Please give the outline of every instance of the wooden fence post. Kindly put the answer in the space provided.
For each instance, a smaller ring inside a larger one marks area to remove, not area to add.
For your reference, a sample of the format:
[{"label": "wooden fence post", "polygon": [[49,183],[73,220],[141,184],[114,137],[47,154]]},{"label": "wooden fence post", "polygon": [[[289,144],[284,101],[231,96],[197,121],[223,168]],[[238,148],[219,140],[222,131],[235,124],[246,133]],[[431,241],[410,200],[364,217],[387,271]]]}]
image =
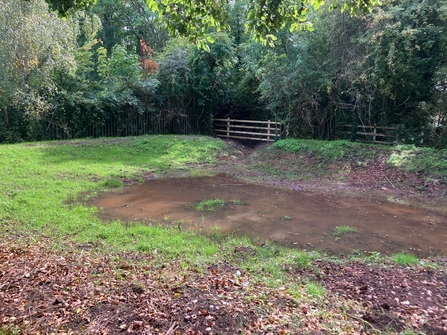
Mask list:
[{"label": "wooden fence post", "polygon": [[230,135],[230,118],[227,118],[227,140],[229,139]]},{"label": "wooden fence post", "polygon": [[[374,126],[373,131],[374,136],[373,134],[373,141],[376,142],[377,127],[376,129],[377,124],[375,122]],[[366,133],[366,130],[365,131]]]},{"label": "wooden fence post", "polygon": [[270,120],[268,120],[268,124],[267,131],[268,129],[267,135],[268,133],[267,138],[268,143],[270,140],[270,135],[271,131],[269,130],[271,130],[270,125]]},{"label": "wooden fence post", "polygon": [[277,133],[278,127],[278,123],[279,122],[275,121],[275,137],[274,139],[276,142],[277,138]]}]

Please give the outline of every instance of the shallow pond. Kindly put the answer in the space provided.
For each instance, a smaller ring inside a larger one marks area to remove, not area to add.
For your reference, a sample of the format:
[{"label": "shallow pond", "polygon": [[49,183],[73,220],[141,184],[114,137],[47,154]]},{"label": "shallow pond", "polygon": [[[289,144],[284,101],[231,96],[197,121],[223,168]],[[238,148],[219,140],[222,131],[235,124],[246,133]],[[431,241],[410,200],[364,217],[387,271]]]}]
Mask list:
[{"label": "shallow pond", "polygon": [[[354,250],[389,254],[402,251],[408,252],[421,256],[440,254],[447,255],[447,215],[445,211],[428,210],[399,204],[375,197],[362,198],[346,195],[321,195],[283,189],[249,183],[226,175],[218,175],[213,177],[179,178],[151,180],[144,183],[128,187],[119,193],[108,193],[92,200],[90,204],[101,209],[101,217],[106,220],[119,219],[126,221],[140,221],[149,224],[159,223],[172,224],[185,229],[192,229],[207,232],[213,231],[217,227],[220,232],[252,236],[262,242],[268,239],[287,245],[309,250],[316,249],[336,253],[349,253]],[[222,199],[226,204],[213,210],[198,211],[194,205],[205,199]],[[344,225],[351,232],[342,232]]]}]

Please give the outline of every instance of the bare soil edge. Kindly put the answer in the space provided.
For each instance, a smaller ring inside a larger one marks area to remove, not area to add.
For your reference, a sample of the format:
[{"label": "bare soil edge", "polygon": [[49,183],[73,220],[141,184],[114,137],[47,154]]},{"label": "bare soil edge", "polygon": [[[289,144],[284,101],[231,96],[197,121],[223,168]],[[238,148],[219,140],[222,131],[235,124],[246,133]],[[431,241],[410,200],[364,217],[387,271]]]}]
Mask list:
[{"label": "bare soil edge", "polygon": [[[218,164],[210,169],[216,173],[227,173],[233,176],[254,182],[314,193],[337,195],[341,193],[363,197],[372,195],[393,202],[440,211],[447,212],[447,180],[430,178],[422,173],[407,172],[399,168],[387,165],[388,156],[383,155],[376,161],[364,166],[358,166],[357,161],[348,161],[342,160],[325,165],[324,171],[316,167],[324,162],[310,155],[301,155],[282,153],[275,158],[269,157],[270,161],[263,162],[263,158],[259,158],[259,152],[264,150],[269,144],[261,144],[253,148],[248,147],[234,141],[226,141],[231,153],[220,155]],[[259,164],[265,164],[270,167],[270,171],[263,171],[259,169]],[[295,163],[298,167],[294,168]]]}]

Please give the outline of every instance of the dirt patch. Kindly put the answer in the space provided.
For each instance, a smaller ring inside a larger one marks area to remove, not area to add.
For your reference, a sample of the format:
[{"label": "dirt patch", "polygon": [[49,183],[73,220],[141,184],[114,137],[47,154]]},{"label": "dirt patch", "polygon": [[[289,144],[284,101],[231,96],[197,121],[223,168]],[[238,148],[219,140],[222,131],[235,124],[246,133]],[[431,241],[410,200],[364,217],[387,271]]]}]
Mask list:
[{"label": "dirt patch", "polygon": [[228,264],[213,265],[205,273],[185,276],[176,263],[164,265],[151,265],[147,255],[133,253],[110,255],[92,252],[71,252],[57,255],[50,253],[41,245],[26,247],[0,245],[0,300],[0,327],[26,334],[121,334],[125,333],[146,334],[284,334],[289,327],[293,334],[296,329],[285,320],[290,311],[285,299],[271,294],[268,305],[263,295],[270,293],[263,283],[250,281],[244,272]]},{"label": "dirt patch", "polygon": [[140,174],[139,178],[134,177],[130,177],[124,176],[120,178],[121,182],[125,185],[129,185],[136,184],[142,181],[146,181],[151,180],[156,178],[155,174],[153,172],[149,171],[141,171],[141,176]]},{"label": "dirt patch", "polygon": [[365,264],[358,262],[350,262],[345,264],[333,263],[320,260],[313,263],[318,272],[310,274],[300,269],[295,272],[302,276],[309,276],[321,282],[328,290],[344,299],[351,299],[360,302],[364,309],[361,313],[363,320],[368,322],[373,327],[382,331],[392,329],[397,332],[402,331],[409,325],[417,329],[423,329],[429,334],[447,334],[447,276],[445,272],[422,267],[416,268],[410,268],[393,265],[387,268],[382,266]]},{"label": "dirt patch", "polygon": [[[0,244],[0,327],[25,334],[206,334],[329,334],[335,325],[350,334],[369,334],[371,327],[393,335],[408,328],[428,334],[447,334],[446,300],[447,296],[445,271],[398,267],[386,268],[355,262],[341,264],[318,260],[308,269],[290,269],[299,282],[304,278],[309,277],[325,286],[327,293],[321,303],[315,300],[294,298],[287,288],[272,289],[235,266],[224,263],[212,265],[202,273],[185,273],[175,261],[169,264],[151,263],[151,254],[126,253],[113,255],[88,250],[78,251],[76,245],[66,245],[66,252],[54,254],[42,246],[47,242],[43,238],[37,245],[27,246]],[[235,247],[233,251],[243,257],[254,254],[250,248]]]},{"label": "dirt patch", "polygon": [[420,173],[412,173],[404,171],[402,169],[393,167],[386,164],[386,157],[381,157],[378,161],[372,162],[365,166],[357,166],[353,165],[346,178],[349,185],[359,189],[366,190],[370,189],[381,190],[389,190],[397,194],[402,197],[418,197],[427,199],[443,200],[447,194],[447,188],[445,184],[438,179],[431,179]]}]

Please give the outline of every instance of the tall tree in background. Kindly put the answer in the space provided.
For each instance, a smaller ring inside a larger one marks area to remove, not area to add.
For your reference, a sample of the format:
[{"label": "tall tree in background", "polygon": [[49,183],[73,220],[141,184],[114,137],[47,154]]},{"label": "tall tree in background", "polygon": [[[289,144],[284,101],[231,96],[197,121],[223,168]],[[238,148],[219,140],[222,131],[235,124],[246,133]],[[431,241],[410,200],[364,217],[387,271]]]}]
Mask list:
[{"label": "tall tree in background", "polygon": [[231,84],[231,71],[234,62],[233,53],[234,47],[231,39],[226,33],[216,33],[209,35],[215,40],[208,51],[196,48],[183,38],[172,39],[163,53],[158,55],[159,67],[157,77],[160,82],[159,94],[160,108],[168,114],[168,119],[179,119],[189,116],[193,117],[199,125],[205,129],[210,127],[211,118],[216,112],[219,106],[226,103]]},{"label": "tall tree in background", "polygon": [[142,38],[148,46],[157,51],[161,51],[167,40],[168,36],[166,30],[162,28],[156,19],[156,15],[150,11],[144,0],[98,0],[96,5],[91,10],[100,18],[103,27],[98,36],[110,55],[112,48],[117,44],[125,46],[130,51],[140,47],[139,42]]},{"label": "tall tree in background", "polygon": [[356,74],[362,58],[362,52],[354,38],[361,33],[363,26],[360,19],[350,19],[348,15],[334,11],[330,12],[324,11],[312,18],[316,30],[298,35],[285,30],[279,35],[277,47],[263,54],[259,52],[255,53],[259,58],[256,66],[261,80],[258,90],[261,96],[261,100],[276,118],[288,124],[288,131],[289,135],[298,137],[309,136],[316,138],[334,138],[337,119],[341,118],[347,113],[351,113],[359,107],[359,100],[351,81]]},{"label": "tall tree in background", "polygon": [[430,101],[437,83],[436,74],[447,62],[447,7],[445,3],[433,0],[404,0],[397,3],[392,1],[386,1],[383,7],[377,8],[374,14],[368,17],[368,27],[361,40],[367,51],[363,74],[364,78],[371,83],[376,91],[373,104],[375,108],[372,113],[373,122],[378,122],[382,118],[393,124],[403,124],[409,130],[420,131],[421,127],[426,125],[429,119],[422,105]]},{"label": "tall tree in background", "polygon": [[2,37],[0,41],[0,60],[2,64],[0,72],[0,106],[2,110],[3,120],[1,121],[0,136],[1,141],[18,139],[24,137],[35,139],[41,138],[39,120],[46,117],[50,117],[54,107],[52,100],[57,93],[57,86],[54,80],[53,75],[56,70],[67,73],[72,73],[75,69],[76,28],[73,20],[62,21],[53,13],[48,11],[48,5],[42,0],[23,1],[3,0],[0,15],[0,33]]}]

